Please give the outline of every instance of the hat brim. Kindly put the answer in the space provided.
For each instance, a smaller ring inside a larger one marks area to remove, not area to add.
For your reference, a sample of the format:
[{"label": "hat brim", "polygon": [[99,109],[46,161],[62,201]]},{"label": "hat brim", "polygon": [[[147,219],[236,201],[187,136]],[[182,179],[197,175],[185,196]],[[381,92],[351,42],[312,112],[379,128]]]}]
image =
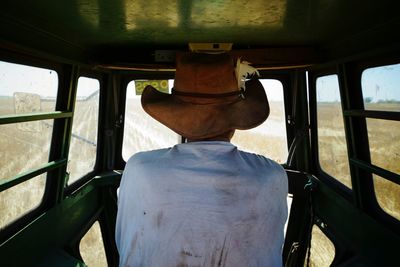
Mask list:
[{"label": "hat brim", "polygon": [[246,90],[244,93],[244,99],[228,103],[218,104],[196,104],[185,102],[174,95],[160,92],[150,85],[145,88],[142,94],[141,102],[144,110],[155,119],[180,135],[193,140],[213,137],[235,129],[243,130],[252,128],[258,126],[267,119],[270,110],[267,97],[264,88],[258,79],[253,79],[246,82]]}]

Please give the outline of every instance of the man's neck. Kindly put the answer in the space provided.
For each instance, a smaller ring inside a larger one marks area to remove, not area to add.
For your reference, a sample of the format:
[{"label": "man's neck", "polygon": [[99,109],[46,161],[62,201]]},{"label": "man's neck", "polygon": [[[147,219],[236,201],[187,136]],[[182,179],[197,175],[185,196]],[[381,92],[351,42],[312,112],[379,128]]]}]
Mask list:
[{"label": "man's neck", "polygon": [[191,142],[206,141],[221,141],[230,142],[231,138],[233,137],[234,131],[229,131],[222,134],[215,136],[206,138],[196,139],[188,139],[187,142]]}]

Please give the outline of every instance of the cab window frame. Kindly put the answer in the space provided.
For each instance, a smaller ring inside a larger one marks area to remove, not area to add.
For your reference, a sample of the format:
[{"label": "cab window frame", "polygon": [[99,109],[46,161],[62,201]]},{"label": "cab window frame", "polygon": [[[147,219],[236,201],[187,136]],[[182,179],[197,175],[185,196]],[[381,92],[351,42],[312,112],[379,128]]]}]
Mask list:
[{"label": "cab window frame", "polygon": [[142,79],[142,80],[167,79],[174,79],[175,71],[151,71],[153,70],[145,71],[123,71],[119,72],[117,78],[119,82],[120,93],[118,101],[118,108],[120,119],[121,117],[123,121],[118,129],[119,133],[117,134],[116,147],[116,151],[118,151],[115,156],[115,165],[117,169],[122,170],[125,168],[126,161],[124,160],[122,155],[123,143],[125,124],[126,99],[127,95],[128,84],[132,81]]},{"label": "cab window frame", "polygon": [[[126,102],[126,94],[128,85],[131,81],[141,79],[145,80],[164,79],[175,79],[175,70],[165,71],[142,71],[136,70],[134,71],[120,71],[116,76],[116,78],[119,83],[120,92],[118,102],[118,110],[121,118],[125,118]],[[288,72],[284,72],[277,70],[270,71],[260,70],[260,75],[259,79],[275,79],[282,83],[283,91],[283,100],[285,115],[285,123],[288,152],[294,137],[294,131],[288,123],[288,114],[291,114],[292,105],[291,104],[291,95],[289,95],[290,75]],[[117,134],[116,147],[116,151],[118,151],[115,156],[115,165],[117,169],[122,170],[124,169],[126,162],[122,156],[122,151],[124,130],[125,122],[123,122],[118,129],[119,133]]]},{"label": "cab window frame", "polygon": [[[395,53],[388,52],[383,55],[378,55],[371,58],[359,61],[354,65],[354,70],[358,73],[359,77],[359,84],[362,96],[362,75],[364,71],[368,69],[373,68],[381,67],[400,63],[400,56]],[[381,175],[372,171],[372,169],[368,170],[365,169],[364,171],[369,173],[371,177],[372,189],[372,202],[369,210],[372,216],[376,218],[385,224],[393,230],[398,233],[400,233],[400,220],[394,217],[389,214],[382,208],[377,199],[375,192],[375,186],[373,180],[373,174]],[[364,120],[372,117],[368,115],[363,115]],[[373,165],[370,157],[368,164],[366,165]],[[390,179],[381,176],[381,178],[386,180],[391,181]],[[368,127],[366,127],[366,133],[368,136]],[[368,144],[368,153],[370,148]],[[364,104],[363,99],[361,99],[362,103]],[[370,110],[365,110],[364,107],[364,111],[370,111]],[[383,114],[387,111],[382,111]],[[400,120],[393,120],[399,122]],[[396,184],[400,186],[399,182]],[[400,111],[396,113],[400,114]],[[371,110],[373,112],[376,110]],[[383,120],[387,119],[381,118]]]},{"label": "cab window frame", "polygon": [[[365,114],[364,102],[363,103],[361,80],[363,71],[369,68],[400,63],[400,59],[398,55],[389,54],[385,56],[380,55],[360,60],[356,58],[324,65],[312,69],[309,75],[309,86],[310,108],[312,169],[318,178],[346,199],[357,208],[365,212],[388,226],[393,230],[400,233],[400,221],[386,213],[380,206],[376,198],[372,176],[373,172],[354,162],[358,155],[362,156],[361,160],[366,162],[367,165],[371,164],[370,153],[370,149],[368,139],[368,129],[366,125],[366,120],[369,116]],[[317,106],[316,95],[316,80],[321,76],[336,74],[339,80],[339,86],[344,122],[345,133],[347,145],[351,179],[352,183],[352,190],[349,189],[323,170],[319,164],[318,143]],[[360,113],[365,115],[355,117],[354,113]]]},{"label": "cab window frame", "polygon": [[[96,157],[92,170],[87,173],[76,180],[70,184],[65,183],[65,194],[69,195],[86,183],[101,171],[101,157],[102,153],[105,153],[104,148],[105,137],[103,133],[106,131],[105,120],[105,115],[106,111],[104,107],[106,98],[105,94],[107,81],[106,81],[104,73],[100,72],[94,72],[88,69],[81,68],[76,78],[76,85],[74,89],[73,87],[75,97],[74,102],[74,106],[77,99],[78,81],[81,77],[93,79],[97,80],[99,83],[99,108],[98,113],[97,134]],[[72,123],[70,135],[72,134],[73,121]],[[75,113],[75,105],[74,107],[74,115]],[[70,145],[68,150],[71,149]]]},{"label": "cab window frame", "polygon": [[[58,80],[56,99],[55,111],[62,111],[59,101],[62,97],[66,97],[68,94],[62,90],[65,80],[69,77],[66,77],[65,64],[61,62],[54,61],[45,57],[41,58],[12,51],[0,50],[0,60],[6,62],[32,67],[42,68],[56,72]],[[11,236],[22,229],[33,220],[38,217],[51,207],[54,200],[54,194],[51,192],[57,182],[55,181],[50,181],[50,173],[55,172],[64,166],[67,166],[62,164],[56,166],[52,169],[47,170],[41,173],[45,175],[44,192],[40,203],[35,207],[13,220],[2,229],[0,237],[0,243],[4,241]],[[52,161],[51,156],[55,150],[60,149],[59,144],[54,144],[55,134],[56,129],[53,127],[50,141],[50,148],[48,158],[48,163]],[[64,117],[65,118],[48,118],[56,122],[57,120],[64,121],[69,119]],[[27,181],[34,179],[41,174],[38,174],[27,180]],[[64,137],[60,134],[59,139],[60,140]],[[43,164],[38,167],[44,167],[46,164]],[[17,185],[23,183],[25,182],[18,182]],[[43,119],[37,120],[42,121]]]},{"label": "cab window frame", "polygon": [[[289,115],[292,114],[292,109],[294,108],[291,101],[293,92],[289,89],[291,82],[291,77],[290,72],[286,72],[277,70],[270,71],[263,70],[259,70],[260,75],[257,79],[265,79],[276,80],[280,82],[282,86],[283,102],[284,110],[285,130],[287,146],[288,157],[289,157],[290,149],[292,143],[295,136],[295,130],[289,123]],[[286,162],[281,164],[282,166],[286,167],[288,158],[287,158]]]},{"label": "cab window frame", "polygon": [[[309,94],[310,119],[311,137],[311,154],[312,170],[318,178],[350,202],[353,202],[353,183],[351,189],[346,186],[335,177],[324,170],[320,164],[319,148],[318,121],[318,112],[317,108],[318,104],[317,99],[317,79],[327,76],[334,75],[338,76],[340,99],[340,103],[343,116],[344,103],[343,94],[343,90],[340,79],[340,75],[335,66],[324,66],[321,68],[313,68],[309,73],[309,78],[308,82]],[[345,136],[347,153],[349,156],[349,145],[348,134],[346,128],[344,115],[343,118]],[[348,155],[347,160],[351,168]],[[350,171],[350,177],[351,176],[351,169]]]}]

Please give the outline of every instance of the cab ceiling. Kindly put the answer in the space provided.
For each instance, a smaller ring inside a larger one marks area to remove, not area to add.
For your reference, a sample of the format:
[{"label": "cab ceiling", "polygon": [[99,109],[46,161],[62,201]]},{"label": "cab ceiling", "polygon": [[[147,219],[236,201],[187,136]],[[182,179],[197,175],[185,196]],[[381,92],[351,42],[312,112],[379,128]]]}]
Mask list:
[{"label": "cab ceiling", "polygon": [[357,49],[395,43],[399,40],[400,10],[398,1],[381,0],[377,1],[313,0],[304,1],[296,0],[168,0],[79,0],[48,1],[5,0],[0,3],[0,37],[3,47],[19,46],[54,55],[84,61],[117,62],[146,61],[145,51],[187,49],[189,42],[224,42],[233,43],[234,49],[244,49],[278,47],[290,48],[295,47],[308,47],[321,51],[340,51],[337,53],[354,53]]}]

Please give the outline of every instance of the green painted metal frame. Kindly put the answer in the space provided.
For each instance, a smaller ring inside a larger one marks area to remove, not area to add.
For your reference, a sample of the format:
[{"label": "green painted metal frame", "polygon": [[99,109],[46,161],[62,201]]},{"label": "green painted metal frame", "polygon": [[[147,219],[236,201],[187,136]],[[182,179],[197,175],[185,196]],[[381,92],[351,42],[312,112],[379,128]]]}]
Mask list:
[{"label": "green painted metal frame", "polygon": [[309,175],[307,173],[290,170],[285,170],[288,176],[289,186],[289,194],[293,195],[287,226],[285,237],[285,241],[283,249],[283,259],[284,265],[293,267],[296,266],[303,267],[308,246],[309,234],[309,230],[311,222],[311,217],[309,207],[309,192],[305,190],[305,186],[309,179]]},{"label": "green painted metal frame", "polygon": [[[26,8],[21,10],[19,4],[5,4],[4,7],[13,6],[22,16],[18,18],[3,10],[4,16],[0,16],[1,47],[42,57],[46,57],[53,61],[67,62],[60,73],[59,93],[56,106],[59,111],[48,113],[0,116],[0,124],[50,119],[55,118],[49,163],[3,182],[0,186],[0,191],[27,180],[41,173],[48,172],[45,197],[41,209],[42,214],[18,228],[14,237],[1,245],[0,254],[6,265],[30,265],[38,261],[54,247],[61,249],[70,248],[76,258],[80,256],[73,249],[88,225],[95,219],[99,219],[104,239],[109,266],[117,266],[118,258],[113,237],[116,215],[115,190],[118,185],[118,174],[102,175],[77,188],[65,189],[66,175],[66,165],[70,143],[77,81],[82,63],[115,63],[121,60],[130,63],[136,61],[154,64],[153,49],[186,49],[186,38],[192,34],[199,40],[215,41],[220,38],[219,33],[234,36],[235,40],[242,42],[241,47],[277,45],[321,45],[319,51],[324,50],[323,59],[334,59],[338,56],[346,56],[373,48],[395,43],[400,39],[393,31],[400,22],[396,16],[398,8],[385,8],[390,2],[379,3],[371,1],[374,7],[370,9],[368,4],[361,5],[354,3],[331,3],[344,16],[336,16],[325,2],[315,2],[310,6],[288,0],[288,20],[290,28],[282,35],[275,31],[260,32],[260,27],[250,29],[244,26],[239,28],[254,40],[237,34],[238,27],[226,27],[212,31],[190,28],[190,9],[195,1],[179,1],[183,31],[179,29],[175,35],[164,25],[157,22],[144,29],[138,29],[135,34],[123,33],[124,1],[118,0],[114,6],[104,1],[89,0],[89,5],[99,3],[99,11],[94,7],[91,12],[101,12],[101,27],[91,30],[86,26],[85,38],[74,38],[83,33],[75,32],[74,28],[84,30],[82,17],[72,15],[80,13],[67,4],[57,4],[46,1],[37,5],[37,9]],[[369,153],[365,146],[367,136],[365,117],[398,120],[398,113],[371,111],[363,111],[359,87],[353,79],[357,74],[351,64],[337,64],[338,69],[344,102],[345,127],[350,155],[354,156],[350,161],[354,192],[349,198],[344,197],[340,190],[335,190],[322,180],[325,176],[318,171],[318,158],[314,157],[315,143],[310,144],[307,134],[295,153],[294,168],[321,174],[321,180],[315,179],[319,188],[315,195],[315,208],[320,217],[330,223],[329,228],[340,238],[342,234],[346,236],[364,257],[375,254],[370,250],[374,237],[381,241],[388,250],[379,252],[391,260],[396,252],[392,250],[400,240],[380,221],[368,214],[374,203],[368,200],[373,194],[371,173],[377,173],[388,179],[398,179],[398,175],[382,170],[370,163]],[[96,172],[124,166],[120,158],[123,123],[119,119],[124,109],[120,75],[111,71],[106,75],[101,114],[101,130],[103,138],[98,147],[99,167]],[[296,197],[287,236],[293,240],[307,241],[306,231],[311,223],[308,217],[305,194],[302,188],[306,174],[289,174],[293,179],[297,179]],[[293,128],[308,133],[307,115],[307,104],[304,72],[292,74],[289,87],[299,89],[295,96],[299,101],[295,113],[297,117]],[[357,222],[344,225],[343,214],[367,223],[358,229],[353,229]],[[355,18],[358,26],[366,24],[374,26],[377,19],[379,26],[357,32],[352,27],[351,18]],[[328,24],[310,23],[312,18],[325,18],[324,14],[328,15]],[[163,43],[156,43],[154,30],[170,40]],[[301,267],[306,249],[303,244],[296,265]],[[49,22],[36,14],[50,14],[53,20]],[[364,21],[354,14],[365,15],[373,19]],[[22,250],[25,257],[8,257]],[[132,47],[143,48],[131,55]],[[295,132],[290,132],[287,136],[293,140]],[[370,35],[385,37],[371,40]],[[344,34],[345,40],[333,33]],[[140,57],[144,50],[149,56]],[[303,38],[306,32],[312,39]],[[60,10],[59,18],[54,10]],[[42,12],[31,12],[43,8]],[[300,227],[295,220],[301,220]],[[322,16],[318,8],[325,12]],[[286,246],[285,253],[291,248]],[[305,31],[300,27],[306,25]],[[315,35],[315,27],[319,30]],[[316,37],[322,38],[319,42]]]},{"label": "green painted metal frame", "polygon": [[[18,184],[19,184],[46,172],[54,170],[62,166],[66,166],[67,160],[66,158],[62,158],[51,161],[39,167],[25,172],[17,175],[11,178],[4,180],[0,183],[0,192]],[[53,112],[42,112],[34,114],[26,114],[6,115],[0,116],[0,125],[33,121],[52,119],[56,120],[61,119],[71,118],[74,114],[72,112],[58,111]]]},{"label": "green painted metal frame", "polygon": [[[68,86],[69,90],[67,92],[69,96],[66,108],[58,104],[57,108],[60,110],[69,110],[67,111],[43,112],[32,114],[20,114],[4,115],[0,116],[0,125],[42,120],[53,119],[55,120],[55,125],[53,133],[53,140],[57,138],[63,138],[62,146],[60,147],[63,152],[61,156],[57,158],[50,159],[49,162],[37,168],[15,176],[0,183],[0,192],[20,183],[21,183],[41,174],[63,168],[65,169],[68,157],[68,146],[71,132],[65,131],[63,135],[59,135],[55,137],[55,133],[57,132],[56,125],[65,124],[71,127],[73,115],[73,102],[74,96],[73,94],[76,87]],[[61,90],[61,95],[59,94],[57,102],[59,103],[65,89],[59,86],[59,93]],[[52,142],[52,152],[55,148]],[[63,77],[63,72],[60,77]],[[63,175],[58,177],[65,177]]]},{"label": "green painted metal frame", "polygon": [[[79,75],[79,67],[76,65],[65,65],[62,74],[59,78],[59,93],[57,97],[56,108],[58,110],[63,110],[72,114],[74,113],[77,83]],[[49,161],[53,161],[59,159],[64,159],[68,160],[70,142],[71,138],[71,132],[73,120],[73,116],[60,120],[55,120],[53,130],[50,153],[49,157]],[[67,176],[67,166],[63,165],[53,171],[48,173],[48,177],[46,185],[45,198],[47,209],[61,202],[65,197],[64,193]]]},{"label": "green painted metal frame", "polygon": [[370,172],[378,175],[399,185],[400,185],[400,175],[397,174],[369,163],[364,162],[361,160],[350,158],[350,163],[358,167]]},{"label": "green painted metal frame", "polygon": [[13,62],[25,64],[34,66],[38,65],[51,68],[56,70],[59,78],[58,89],[58,93],[56,101],[56,111],[52,112],[45,112],[30,114],[23,114],[0,116],[0,125],[24,122],[50,119],[54,120],[52,137],[48,163],[42,165],[35,169],[23,173],[9,179],[1,183],[0,187],[0,191],[5,190],[13,186],[28,180],[40,174],[47,173],[45,191],[40,205],[23,216],[19,218],[13,223],[5,227],[1,232],[1,241],[6,240],[22,229],[33,220],[34,220],[42,213],[50,209],[63,201],[66,197],[64,193],[67,176],[66,170],[67,166],[73,116],[77,81],[80,68],[76,65],[55,62],[50,59],[46,60],[41,60],[24,55],[19,55],[13,52],[9,54],[5,53],[6,56],[9,55]]},{"label": "green painted metal frame", "polygon": [[363,59],[345,62],[338,64],[339,83],[341,88],[341,97],[343,101],[342,107],[344,116],[345,129],[348,145],[348,155],[353,188],[355,205],[363,212],[381,222],[384,229],[386,227],[400,235],[400,222],[383,211],[378,202],[375,193],[373,177],[374,172],[384,178],[398,184],[400,180],[399,175],[389,171],[373,165],[371,159],[369,144],[367,123],[366,119],[369,118],[400,121],[400,112],[396,112],[369,110],[365,110],[364,101],[362,94],[361,79],[363,71],[371,64],[384,65],[399,59],[397,55],[390,53],[386,56],[374,55],[369,59]]},{"label": "green painted metal frame", "polygon": [[0,183],[0,192],[6,190],[11,187],[19,184],[37,176],[44,173],[58,168],[64,165],[66,165],[67,161],[66,159],[60,159],[62,160],[53,161],[35,169],[22,173],[12,178],[4,180]]},{"label": "green painted metal frame", "polygon": [[[312,178],[317,187],[313,195],[313,206],[317,222],[324,225],[323,231],[329,233],[329,237],[335,245],[335,257],[333,265],[342,264],[357,264],[364,266],[391,266],[397,261],[395,248],[400,240],[400,233],[399,222],[382,211],[378,204],[375,196],[372,178],[372,174],[375,173],[389,180],[399,184],[399,175],[375,166],[371,162],[368,141],[368,134],[366,122],[366,118],[372,118],[398,121],[400,113],[370,110],[364,110],[364,104],[361,92],[361,74],[363,69],[356,63],[361,59],[349,59],[342,61],[313,67],[309,79],[310,94],[312,157],[312,171],[318,178]],[[346,138],[352,183],[352,190],[348,190],[345,186],[335,181],[319,167],[316,109],[316,78],[323,75],[337,74],[339,79],[340,91]]]},{"label": "green painted metal frame", "polygon": [[[344,110],[343,115],[347,118],[351,120],[352,117],[381,119],[385,120],[400,121],[400,112],[390,111],[363,110]],[[351,165],[355,166],[371,173],[374,173],[391,181],[395,183],[400,185],[400,175],[376,166],[369,162],[352,157],[350,157],[349,160]]]},{"label": "green painted metal frame", "polygon": [[[342,102],[342,113],[344,114],[349,110],[364,110],[364,102],[362,94],[361,82],[361,72],[355,68],[354,64],[350,62],[343,62],[336,65],[339,82],[340,95]],[[344,128],[346,137],[348,158],[352,157],[361,160],[370,164],[371,160],[369,148],[367,124],[365,116],[344,116]],[[376,208],[377,204],[373,187],[372,175],[367,171],[358,167],[350,162],[349,165],[352,185],[353,199],[355,206],[361,210],[368,212]]]},{"label": "green painted metal frame", "polygon": [[400,121],[400,112],[389,111],[385,111],[365,110],[344,110],[343,115],[347,117],[361,117],[379,119],[389,120]]},{"label": "green painted metal frame", "polygon": [[[71,253],[73,247],[76,247],[82,237],[90,227],[91,222],[99,219],[102,230],[108,232],[104,227],[112,228],[115,227],[115,216],[110,221],[110,217],[116,214],[116,205],[108,191],[111,187],[115,190],[119,185],[121,174],[116,172],[112,173],[105,173],[95,177],[83,186],[56,205],[42,214],[23,229],[0,245],[0,257],[4,266],[31,266],[39,263],[48,256],[48,254],[57,249],[65,251],[75,258],[80,259],[80,255]],[[23,251],[23,257],[15,257],[9,255],[15,255],[16,251]],[[110,266],[116,266],[115,259],[110,261]],[[105,206],[108,206],[113,203],[111,207],[107,207],[108,211],[105,211]]]},{"label": "green painted metal frame", "polygon": [[42,112],[35,114],[24,114],[10,115],[6,115],[0,116],[0,125],[15,123],[27,122],[32,121],[43,120],[52,119],[56,119],[69,118],[73,116],[73,112],[60,111],[57,111],[53,112]]},{"label": "green painted metal frame", "polygon": [[400,241],[400,236],[389,229],[383,226],[381,222],[361,211],[356,207],[349,204],[348,200],[319,179],[312,177],[316,189],[313,192],[313,205],[315,214],[320,220],[320,224],[323,223],[325,230],[330,232],[334,237],[333,241],[336,250],[335,255],[334,266],[341,263],[345,266],[353,266],[350,264],[346,265],[345,262],[355,259],[354,266],[364,266],[368,267],[377,266],[394,266],[398,264],[398,245]]},{"label": "green painted metal frame", "polygon": [[304,266],[304,261],[306,256],[309,237],[309,228],[311,223],[308,200],[308,192],[304,189],[305,185],[308,180],[308,172],[310,172],[311,162],[309,135],[308,105],[307,96],[306,69],[294,70],[289,71],[290,75],[287,86],[288,90],[285,94],[285,103],[288,131],[287,130],[288,143],[292,142],[296,142],[296,146],[291,153],[293,154],[290,160],[287,172],[289,183],[289,193],[293,194],[292,208],[290,212],[283,251],[283,259],[286,266]]}]

